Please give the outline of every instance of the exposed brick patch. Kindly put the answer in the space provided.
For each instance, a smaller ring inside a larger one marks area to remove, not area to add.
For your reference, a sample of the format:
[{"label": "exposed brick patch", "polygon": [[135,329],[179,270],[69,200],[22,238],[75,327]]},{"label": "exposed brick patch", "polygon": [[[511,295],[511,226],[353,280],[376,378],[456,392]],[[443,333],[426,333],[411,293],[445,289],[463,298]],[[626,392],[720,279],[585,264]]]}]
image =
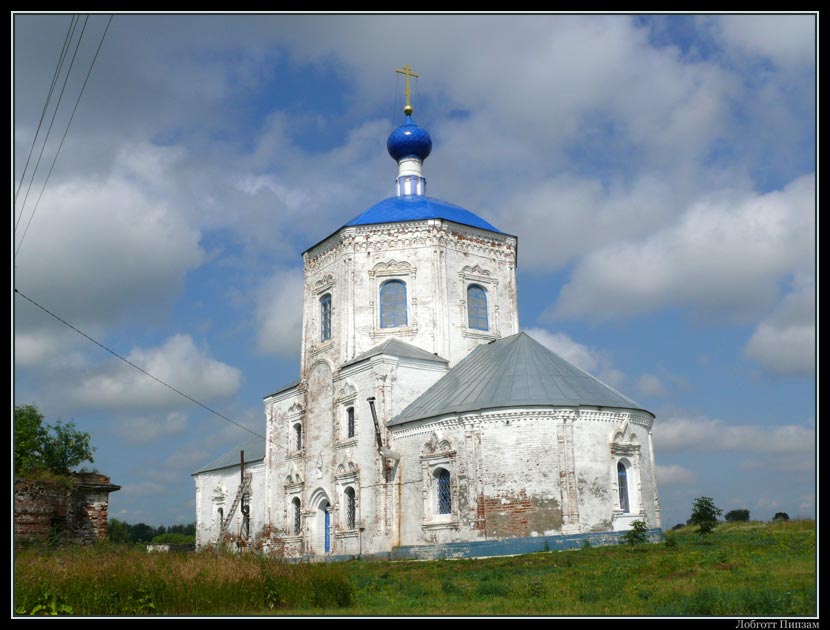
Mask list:
[{"label": "exposed brick patch", "polygon": [[562,526],[562,513],[556,500],[529,496],[522,490],[516,494],[503,494],[495,496],[479,495],[476,508],[477,529],[486,532],[487,536],[508,537],[520,537],[529,536],[534,532],[541,534],[546,531],[559,531]]}]

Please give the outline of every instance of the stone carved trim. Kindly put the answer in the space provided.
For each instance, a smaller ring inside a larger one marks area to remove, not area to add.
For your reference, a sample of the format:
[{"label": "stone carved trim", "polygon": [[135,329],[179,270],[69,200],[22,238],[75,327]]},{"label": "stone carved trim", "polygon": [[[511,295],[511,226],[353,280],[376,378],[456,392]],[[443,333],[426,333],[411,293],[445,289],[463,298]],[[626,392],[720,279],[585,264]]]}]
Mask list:
[{"label": "stone carved trim", "polygon": [[223,484],[215,488],[212,494],[212,502],[218,505],[222,505],[225,503],[227,496],[227,491]]},{"label": "stone carved trim", "polygon": [[335,401],[343,403],[350,402],[355,400],[357,395],[357,389],[351,382],[347,381],[340,389],[335,397]]},{"label": "stone carved trim", "polygon": [[492,273],[488,270],[484,269],[477,264],[473,266],[468,265],[463,267],[459,273],[460,277],[473,277],[485,279],[490,279]]},{"label": "stone carved trim", "polygon": [[305,412],[305,408],[301,401],[295,401],[289,408],[287,411],[287,414],[289,417],[298,416]]},{"label": "stone carved trim", "polygon": [[314,285],[314,293],[318,296],[327,292],[336,285],[336,280],[332,274],[326,274],[321,278],[316,281]]},{"label": "stone carved trim", "polygon": [[370,278],[374,278],[377,276],[391,276],[408,275],[415,276],[416,268],[406,261],[398,261],[393,259],[384,262],[380,262],[373,266],[369,271]]}]

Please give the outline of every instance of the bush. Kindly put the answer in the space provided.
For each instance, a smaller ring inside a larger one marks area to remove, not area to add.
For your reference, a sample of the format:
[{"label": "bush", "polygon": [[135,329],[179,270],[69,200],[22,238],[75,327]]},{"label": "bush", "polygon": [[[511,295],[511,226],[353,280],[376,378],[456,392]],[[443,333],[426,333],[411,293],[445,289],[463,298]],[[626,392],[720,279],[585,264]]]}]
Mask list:
[{"label": "bush", "polygon": [[623,542],[629,545],[634,546],[646,543],[648,542],[648,527],[646,522],[641,520],[632,521],[632,526],[622,537]]},{"label": "bush", "polygon": [[746,521],[750,521],[750,511],[747,509],[735,509],[727,512],[725,516],[725,520],[729,522]]},{"label": "bush", "polygon": [[707,535],[714,531],[718,517],[722,514],[722,510],[716,507],[712,498],[703,496],[698,498],[694,501],[692,513],[689,522],[698,526],[698,533],[702,539]]},{"label": "bush", "polygon": [[790,519],[789,515],[785,512],[777,512],[773,517],[772,521],[786,521]]}]

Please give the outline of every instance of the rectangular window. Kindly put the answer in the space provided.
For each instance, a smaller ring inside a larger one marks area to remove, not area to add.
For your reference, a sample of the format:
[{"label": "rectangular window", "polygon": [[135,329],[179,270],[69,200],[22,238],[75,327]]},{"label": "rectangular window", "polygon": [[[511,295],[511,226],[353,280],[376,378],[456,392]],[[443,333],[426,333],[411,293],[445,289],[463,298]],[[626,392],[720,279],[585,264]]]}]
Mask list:
[{"label": "rectangular window", "polygon": [[332,303],[330,294],[326,294],[320,298],[321,320],[321,341],[326,341],[331,339],[331,313]]},{"label": "rectangular window", "polygon": [[347,438],[351,438],[355,436],[355,420],[354,407],[347,407]]},{"label": "rectangular window", "polygon": [[405,326],[407,325],[407,303],[406,284],[400,280],[395,279],[387,281],[381,285],[380,292],[380,328],[391,328]]}]

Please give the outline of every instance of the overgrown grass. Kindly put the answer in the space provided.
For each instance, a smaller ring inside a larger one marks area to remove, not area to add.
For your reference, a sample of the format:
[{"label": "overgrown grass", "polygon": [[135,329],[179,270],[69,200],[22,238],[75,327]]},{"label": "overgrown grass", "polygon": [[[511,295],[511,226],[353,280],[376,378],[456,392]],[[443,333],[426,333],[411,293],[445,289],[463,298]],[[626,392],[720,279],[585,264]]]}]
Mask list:
[{"label": "overgrown grass", "polygon": [[724,523],[703,543],[691,527],[667,533],[667,543],[635,546],[591,547],[571,551],[479,560],[448,560],[429,562],[368,562],[292,564],[248,554],[147,554],[139,550],[110,545],[54,550],[20,550],[15,557],[15,609],[19,614],[130,615],[483,615],[804,616],[816,615],[815,525],[814,520],[770,523]]}]

